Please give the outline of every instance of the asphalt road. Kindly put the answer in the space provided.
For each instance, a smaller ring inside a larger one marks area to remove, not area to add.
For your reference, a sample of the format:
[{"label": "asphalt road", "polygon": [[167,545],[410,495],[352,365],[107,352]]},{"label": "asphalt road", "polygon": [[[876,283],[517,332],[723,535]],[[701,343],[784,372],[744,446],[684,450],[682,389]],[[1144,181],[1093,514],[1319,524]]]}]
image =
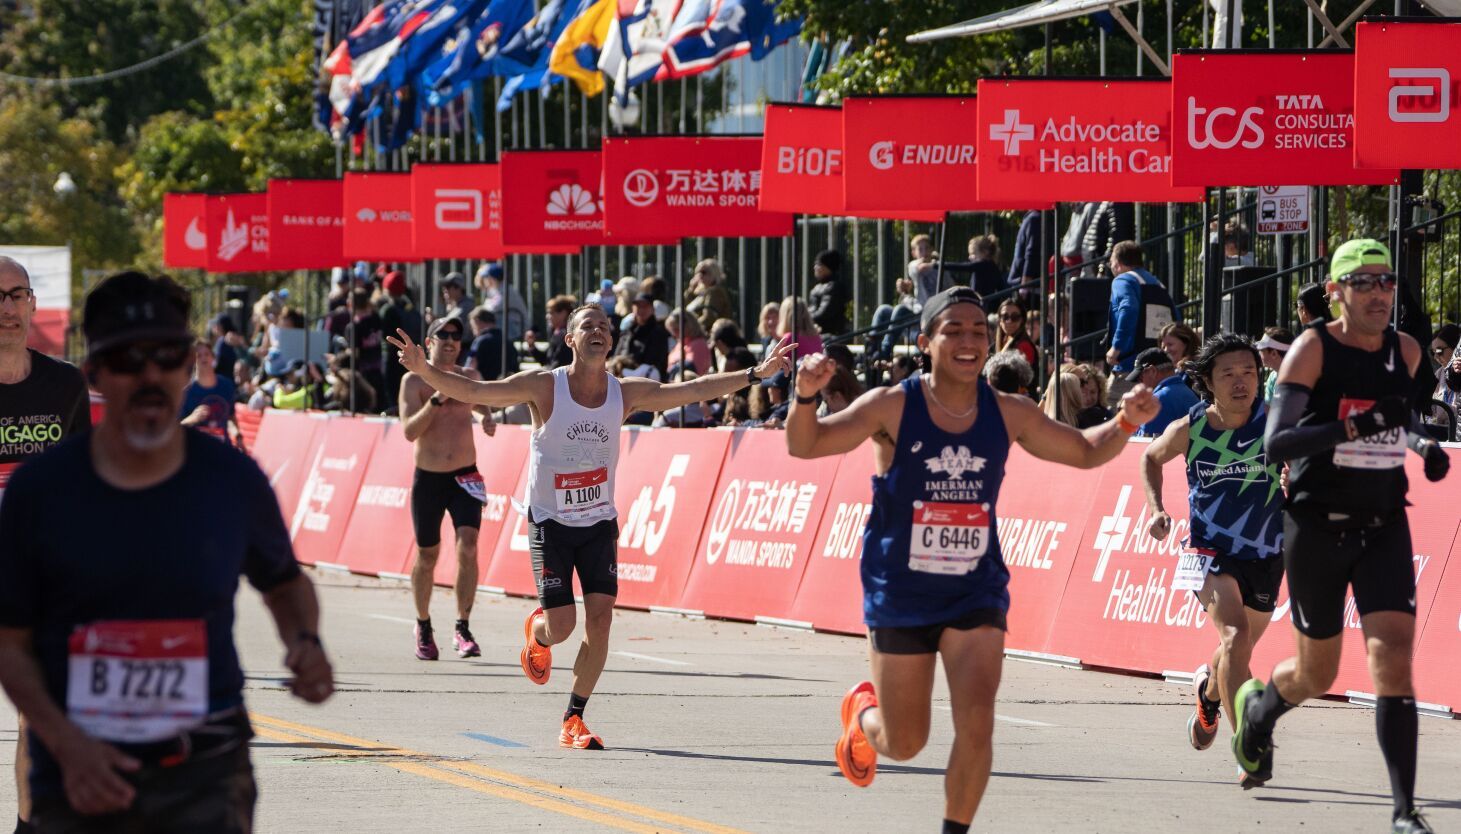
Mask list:
[{"label": "asphalt road", "polygon": [[[317,572],[325,615],[323,634],[336,666],[340,692],[322,708],[295,701],[280,687],[282,652],[256,593],[241,592],[238,633],[258,737],[251,746],[261,795],[256,828],[262,832],[828,832],[937,832],[942,814],[942,770],[953,734],[941,680],[935,694],[934,728],[928,748],[910,763],[882,763],[872,787],[857,790],[839,776],[832,758],[840,697],[866,674],[865,643],[859,639],[625,611],[616,613],[610,664],[587,710],[587,723],[609,745],[606,751],[569,751],[556,746],[576,644],[558,647],[553,680],[541,688],[526,681],[516,661],[529,600],[480,596],[472,621],[484,657],[460,661],[444,645],[442,661],[427,664],[413,658],[409,594],[402,584]],[[1224,729],[1212,749],[1197,753],[1185,741],[1191,690],[1162,681],[1008,661],[1004,668],[992,779],[974,830],[1008,832],[1251,831],[1388,832],[1390,796],[1370,709],[1316,701],[1286,717],[1278,731],[1275,781],[1247,794],[1238,787]],[[1418,796],[1437,830],[1461,831],[1461,722],[1422,717]],[[14,711],[0,698],[0,808],[13,807]],[[447,635],[455,612],[439,588],[432,607],[439,634]]]}]

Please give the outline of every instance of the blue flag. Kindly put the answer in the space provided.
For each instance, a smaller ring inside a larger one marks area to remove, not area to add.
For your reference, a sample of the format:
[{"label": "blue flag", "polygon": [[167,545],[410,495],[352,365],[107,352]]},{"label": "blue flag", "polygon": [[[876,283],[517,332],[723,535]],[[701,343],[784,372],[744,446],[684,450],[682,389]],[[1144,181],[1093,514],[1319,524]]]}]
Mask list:
[{"label": "blue flag", "polygon": [[463,22],[455,36],[444,43],[437,59],[422,72],[422,84],[427,101],[432,106],[439,106],[456,98],[474,81],[496,74],[496,60],[500,47],[524,28],[533,19],[534,7],[532,0],[493,0],[472,19]]}]

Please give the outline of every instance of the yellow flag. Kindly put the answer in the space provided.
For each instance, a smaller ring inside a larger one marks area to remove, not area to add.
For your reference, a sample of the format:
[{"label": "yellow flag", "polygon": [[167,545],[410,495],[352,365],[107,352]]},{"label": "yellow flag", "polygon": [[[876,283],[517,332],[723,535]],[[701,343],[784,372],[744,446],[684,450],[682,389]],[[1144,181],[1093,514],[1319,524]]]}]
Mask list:
[{"label": "yellow flag", "polygon": [[596,56],[592,68],[585,68],[577,58],[576,51],[585,46],[601,49],[615,20],[616,0],[596,0],[565,27],[553,48],[549,63],[550,71],[560,76],[571,79],[586,96],[596,96],[604,90],[605,84],[602,73],[598,70]]}]

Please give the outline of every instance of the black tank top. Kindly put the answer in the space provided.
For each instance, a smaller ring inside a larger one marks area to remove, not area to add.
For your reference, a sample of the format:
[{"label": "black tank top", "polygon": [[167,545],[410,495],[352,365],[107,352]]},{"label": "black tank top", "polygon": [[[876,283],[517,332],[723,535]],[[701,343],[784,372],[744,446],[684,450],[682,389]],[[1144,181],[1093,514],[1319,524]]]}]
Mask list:
[{"label": "black tank top", "polygon": [[[1405,507],[1408,484],[1403,464],[1406,450],[1406,429],[1401,427],[1373,437],[1344,443],[1332,450],[1292,461],[1290,474],[1291,488],[1290,505],[1303,505],[1338,512],[1384,515]],[[1325,326],[1314,327],[1323,347],[1323,366],[1299,425],[1304,426],[1332,422],[1365,410],[1385,396],[1409,397],[1412,381],[1401,350],[1399,336],[1393,328],[1386,329],[1380,351],[1372,352],[1341,344]]]}]

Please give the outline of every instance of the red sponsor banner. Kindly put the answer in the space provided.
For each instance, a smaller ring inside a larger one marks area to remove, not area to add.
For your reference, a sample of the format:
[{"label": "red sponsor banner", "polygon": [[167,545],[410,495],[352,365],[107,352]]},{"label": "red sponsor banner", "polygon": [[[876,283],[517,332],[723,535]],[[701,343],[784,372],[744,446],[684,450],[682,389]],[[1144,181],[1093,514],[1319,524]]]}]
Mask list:
[{"label": "red sponsor banner", "polygon": [[817,530],[841,461],[841,456],[794,462],[788,459],[784,438],[777,433],[754,430],[734,431],[680,606],[709,614],[749,620],[759,616],[781,617],[791,609],[803,571],[812,556]]},{"label": "red sponsor banner", "polygon": [[1425,619],[1417,625],[1417,645],[1414,657],[1414,680],[1417,698],[1423,702],[1443,704],[1455,711],[1461,711],[1461,665],[1455,661],[1461,654],[1461,550],[1454,543],[1444,564],[1432,566],[1445,570],[1428,609],[1421,609]]},{"label": "red sponsor banner", "polygon": [[206,268],[208,264],[207,254],[208,242],[206,223],[207,195],[168,193],[164,195],[164,265],[171,268]]},{"label": "red sponsor banner", "polygon": [[731,437],[730,432],[688,429],[652,430],[625,428],[626,440],[616,476],[615,501],[619,516],[618,562],[619,604],[633,607],[678,606],[693,563],[693,555],[715,494],[715,486]]},{"label": "red sponsor banner", "polygon": [[478,258],[495,259],[503,256],[501,175],[499,165],[472,163],[468,164],[419,164],[413,167],[411,175],[414,250],[420,258]]},{"label": "red sponsor banner", "polygon": [[873,443],[867,442],[843,457],[835,481],[830,485],[827,501],[803,576],[786,618],[813,624],[816,629],[854,634],[865,634],[860,566],[863,533],[871,507],[871,479],[875,471]]},{"label": "red sponsor banner", "polygon": [[[840,108],[813,105],[779,104],[767,105],[762,148],[760,206],[763,210],[826,215],[876,217],[876,213],[856,213],[847,211],[843,191],[842,112]],[[883,216],[920,222],[940,222],[944,216],[942,211],[893,211]]]},{"label": "red sponsor banner", "polygon": [[1442,169],[1461,168],[1461,60],[1461,23],[1451,20],[1361,21],[1355,28],[1355,164],[1360,167]]},{"label": "red sponsor banner", "polygon": [[343,254],[343,183],[339,180],[309,179],[272,179],[268,186],[269,238],[271,258],[275,269],[328,269],[347,264]]},{"label": "red sponsor banner", "polygon": [[204,226],[208,234],[206,257],[208,271],[218,273],[232,273],[266,271],[272,268],[269,242],[268,197],[263,193],[213,195],[207,196]]},{"label": "red sponsor banner", "polygon": [[792,234],[792,215],[759,210],[761,138],[757,137],[662,137],[605,139],[603,184],[605,233],[610,243],[631,245],[644,240],[662,240],[698,236],[737,237],[777,237]]},{"label": "red sponsor banner", "polygon": [[410,493],[414,472],[412,445],[404,436],[399,423],[392,422],[385,425],[364,472],[336,559],[325,559],[343,564],[355,572],[367,574],[403,574],[407,572],[415,548],[410,509]]},{"label": "red sponsor banner", "polygon": [[600,194],[602,155],[598,150],[573,151],[513,151],[504,153],[502,159],[503,227],[503,241],[510,246],[581,246],[601,245],[604,241],[604,213]]},{"label": "red sponsor banner", "polygon": [[1354,53],[1348,50],[1281,52],[1236,50],[1183,53],[1174,57],[1172,89],[1172,184],[1185,186],[1393,184],[1398,171],[1354,168]]},{"label": "red sponsor banner", "polygon": [[297,559],[303,563],[336,562],[359,490],[378,437],[384,433],[384,423],[346,418],[329,418],[318,430],[318,440],[307,459],[299,461],[305,468],[303,485],[293,514],[287,517]]},{"label": "red sponsor banner", "polygon": [[979,199],[1013,201],[1039,199],[1058,201],[1109,200],[1131,202],[1194,202],[1204,199],[1203,188],[1171,186],[1171,85],[1167,79],[1090,80],[982,79],[978,82],[978,128],[967,135],[974,136],[982,161],[977,172]]},{"label": "red sponsor banner", "polygon": [[[520,472],[524,471],[529,449],[530,428],[523,426],[499,426],[493,437],[487,437],[478,426],[474,428],[478,466],[482,479],[484,498],[477,550],[479,584],[489,584],[483,581],[503,530],[516,514],[512,508],[511,502]],[[455,585],[458,563],[456,552],[456,535],[449,514],[442,520],[441,547],[434,576],[436,584],[450,586]]]},{"label": "red sponsor banner", "polygon": [[415,261],[422,257],[415,254],[412,239],[412,198],[411,175],[396,173],[346,173],[343,178],[344,209],[343,255],[347,260],[388,261]]},{"label": "red sponsor banner", "polygon": [[312,459],[314,447],[324,419],[313,419],[305,413],[270,409],[264,413],[252,451],[253,456],[267,475],[278,499],[283,517],[287,520],[293,517],[305,479],[305,464]]}]

